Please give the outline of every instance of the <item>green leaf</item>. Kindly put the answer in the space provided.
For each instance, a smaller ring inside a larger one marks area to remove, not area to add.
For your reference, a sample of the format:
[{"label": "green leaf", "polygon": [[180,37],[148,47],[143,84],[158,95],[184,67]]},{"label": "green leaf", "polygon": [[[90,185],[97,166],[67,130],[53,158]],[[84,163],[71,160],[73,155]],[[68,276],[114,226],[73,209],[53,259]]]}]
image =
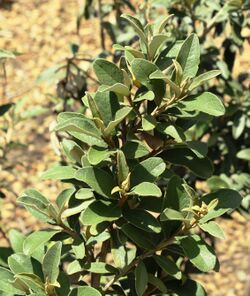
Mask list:
[{"label": "green leaf", "polygon": [[238,152],[236,156],[237,156],[237,158],[245,160],[250,161],[250,148],[245,148],[247,149],[244,149]]},{"label": "green leaf", "polygon": [[83,266],[82,265],[79,261],[80,260],[75,260],[71,262],[70,262],[67,267],[67,274],[70,275],[80,272],[83,270]]},{"label": "green leaf", "polygon": [[45,292],[45,286],[41,279],[41,278],[34,274],[28,273],[26,273],[16,274],[15,278],[19,279],[23,282],[31,289],[37,294],[35,295],[39,295],[40,292],[41,294],[42,295],[46,295]]},{"label": "green leaf", "polygon": [[37,191],[32,189],[30,189],[25,191],[23,195],[17,199],[17,203],[24,205],[28,211],[34,216],[40,220],[44,222],[48,222],[53,223],[53,221],[50,216],[50,214],[48,210],[48,208],[50,204],[49,200]]},{"label": "green leaf", "polygon": [[224,114],[225,112],[225,108],[221,100],[215,95],[209,92],[204,92],[203,94],[191,96],[177,104],[177,107],[187,112],[197,111],[209,114],[210,115],[216,116],[220,116]]},{"label": "green leaf", "polygon": [[210,191],[214,191],[222,188],[228,188],[231,186],[228,183],[219,176],[214,176],[210,177],[206,182],[207,182],[207,185],[210,190]]},{"label": "green leaf", "polygon": [[123,268],[129,264],[131,262],[128,262],[128,251],[125,246],[124,241],[122,238],[124,237],[124,235],[121,231],[117,229],[113,229],[111,235],[111,251],[112,257],[116,267],[119,268]]},{"label": "green leaf", "polygon": [[104,134],[106,135],[110,135],[117,126],[127,117],[132,110],[132,107],[123,107],[123,108],[119,110],[116,112],[114,120],[109,123],[107,127],[106,129],[105,127]]},{"label": "green leaf", "polygon": [[104,262],[93,262],[89,265],[91,266],[86,265],[85,269],[89,271],[90,272],[100,274],[115,274],[117,273],[117,269],[113,266]]},{"label": "green leaf", "polygon": [[172,276],[177,279],[181,279],[182,275],[182,274],[175,262],[167,257],[163,256],[153,256],[154,259],[159,266],[168,274]]},{"label": "green leaf", "polygon": [[143,26],[142,25],[140,21],[136,18],[130,15],[126,14],[122,14],[121,17],[127,20],[133,27],[141,39],[144,43],[145,44],[147,44],[147,41]]},{"label": "green leaf", "polygon": [[84,225],[95,225],[102,222],[107,221],[113,221],[119,219],[121,215],[121,211],[120,208],[118,208],[116,204],[109,202],[94,201],[94,202],[90,204],[88,208],[85,209],[82,213],[80,217],[80,222]]},{"label": "green leaf", "polygon": [[118,184],[121,185],[123,181],[125,181],[128,176],[129,172],[129,168],[127,164],[125,155],[124,154],[121,150],[118,150],[117,153],[117,170]]},{"label": "green leaf", "polygon": [[112,121],[116,113],[120,108],[120,105],[117,96],[112,92],[98,92],[97,90],[94,97],[95,103],[97,107],[103,121],[105,125],[108,125],[109,122]]},{"label": "green leaf", "polygon": [[18,254],[14,254],[9,257],[8,260],[9,267],[12,272],[16,274],[23,273],[35,273],[39,272],[39,269],[40,267],[37,261],[29,256],[26,255],[21,253],[16,253]]},{"label": "green leaf", "polygon": [[179,127],[173,124],[167,123],[159,123],[156,128],[158,131],[169,136],[170,136],[178,143],[184,142],[186,138],[185,137],[184,131]]},{"label": "green leaf", "polygon": [[134,168],[131,174],[131,186],[134,186],[140,183],[145,181],[150,182],[155,182],[156,179],[164,172],[166,168],[166,165],[161,157],[151,157],[141,162],[137,165]]},{"label": "green leaf", "polygon": [[195,267],[204,272],[207,272],[216,268],[217,263],[217,259],[213,249],[204,241],[197,235],[193,235],[189,236],[186,236],[178,238],[178,239],[183,250],[185,254],[189,259]]},{"label": "green leaf", "polygon": [[202,224],[199,224],[199,227],[204,231],[215,237],[222,239],[226,238],[223,230],[218,224],[212,221],[210,221],[210,222]]},{"label": "green leaf", "polygon": [[73,167],[69,166],[57,166],[49,169],[41,175],[42,179],[60,180],[70,179],[74,178],[76,170]]},{"label": "green leaf", "polygon": [[207,296],[207,294],[204,289],[199,283],[194,281],[195,280],[188,279],[185,281],[175,281],[171,283],[171,281],[168,285],[168,288],[172,290],[170,291],[173,291],[175,296]]},{"label": "green leaf", "polygon": [[168,291],[163,281],[157,277],[156,277],[152,274],[149,273],[148,276],[148,283],[149,283],[154,286],[161,292],[164,294],[167,294],[168,292]]},{"label": "green leaf", "polygon": [[[17,287],[16,285],[12,283],[14,280],[14,275],[8,269],[1,267],[0,268],[0,295],[6,296],[21,295],[27,295],[25,291],[20,288],[22,287]],[[1,291],[5,293],[1,295]]]},{"label": "green leaf", "polygon": [[129,222],[133,225],[147,232],[158,233],[162,232],[161,231],[161,226],[158,220],[152,215],[146,211],[142,209],[127,209],[123,211],[123,217]]},{"label": "green leaf", "polygon": [[71,140],[67,139],[63,139],[62,142],[62,146],[64,151],[66,155],[71,161],[81,163],[81,158],[84,154],[84,152],[82,148],[75,142]]},{"label": "green leaf", "polygon": [[84,287],[73,288],[70,293],[69,296],[100,296],[102,295],[99,291],[92,287],[86,286],[82,286]]},{"label": "green leaf", "polygon": [[182,68],[183,72],[183,79],[196,77],[195,76],[198,70],[198,68],[200,61],[200,48],[198,36],[195,34],[191,34],[183,43],[179,52],[176,60],[178,61]]},{"label": "green leaf", "polygon": [[105,160],[108,160],[112,152],[102,147],[95,146],[91,146],[93,147],[90,147],[87,154],[87,158],[90,164],[92,165],[96,165],[100,163]]},{"label": "green leaf", "polygon": [[170,208],[166,208],[161,214],[160,216],[160,220],[162,221],[173,220],[178,221],[182,221],[186,220],[182,213],[178,211],[174,210]]},{"label": "green leaf", "polygon": [[142,296],[146,290],[147,289],[148,279],[148,275],[145,264],[141,261],[137,266],[135,269],[135,288],[138,296]]},{"label": "green leaf", "polygon": [[221,71],[219,70],[212,70],[207,72],[206,72],[194,78],[194,79],[190,85],[189,88],[190,92],[191,91],[196,88],[198,87],[202,84],[206,82],[211,79],[212,79],[221,74]]},{"label": "green leaf", "polygon": [[16,58],[16,54],[12,51],[4,50],[5,49],[0,49],[0,59],[7,58]]},{"label": "green leaf", "polygon": [[134,59],[131,64],[131,68],[134,75],[136,79],[137,80],[149,90],[154,92],[155,96],[156,103],[159,105],[165,93],[165,84],[163,80],[161,79],[152,79],[150,75],[155,72],[159,70],[157,66],[154,64],[144,59],[143,59],[137,58],[139,59]]},{"label": "green leaf", "polygon": [[60,232],[59,230],[41,230],[43,231],[38,231],[34,232],[27,237],[24,241],[23,246],[23,251],[25,255],[27,255],[31,256],[40,246],[44,245],[56,234]]},{"label": "green leaf", "polygon": [[83,181],[95,191],[99,194],[105,197],[110,198],[112,189],[116,186],[112,175],[103,170],[96,167],[93,167],[89,166],[78,170],[75,174],[75,178],[80,181]]},{"label": "green leaf", "polygon": [[174,92],[177,95],[175,96],[179,96],[181,94],[181,90],[178,85],[165,75],[158,69],[157,70],[150,74],[149,77],[151,79],[159,79],[165,81],[170,87]]},{"label": "green leaf", "polygon": [[232,129],[232,134],[234,139],[238,139],[242,134],[244,130],[246,125],[247,117],[244,113],[236,113],[235,117],[234,117]]},{"label": "green leaf", "polygon": [[64,112],[66,113],[61,113],[58,117],[59,122],[55,129],[58,131],[65,131],[69,133],[71,135],[83,142],[88,144],[89,145],[97,145],[102,147],[106,147],[106,143],[102,140],[100,130],[98,129],[93,121],[85,117],[81,114],[80,115],[76,114],[72,115],[72,113],[68,112]]},{"label": "green leaf", "polygon": [[169,37],[168,35],[162,34],[156,34],[158,35],[154,35],[150,43],[149,44],[149,54],[151,59],[154,59],[155,56],[159,51],[163,45],[167,40]]},{"label": "green leaf", "polygon": [[153,183],[147,182],[143,182],[139,184],[132,188],[129,194],[135,194],[141,196],[150,196],[161,197],[162,193],[159,187]]},{"label": "green leaf", "polygon": [[201,158],[197,157],[193,151],[187,148],[181,147],[178,147],[167,150],[164,154],[164,160],[168,161],[173,164],[182,166],[186,167],[194,173],[195,175],[205,179],[210,177],[212,175],[213,171],[213,165],[211,161],[206,157],[205,158]]},{"label": "green leaf", "polygon": [[11,247],[14,251],[16,253],[23,252],[23,243],[25,239],[26,238],[24,234],[23,235],[20,231],[13,229],[12,228],[9,232],[9,238]]},{"label": "green leaf", "polygon": [[88,207],[91,202],[92,204],[92,200],[86,200],[81,203],[75,206],[72,206],[67,209],[66,209],[61,213],[61,217],[62,219],[66,219],[67,218],[75,215],[80,213]]},{"label": "green leaf", "polygon": [[129,239],[130,239],[141,248],[150,250],[154,248],[156,243],[153,236],[150,235],[150,233],[146,233],[143,231],[134,226],[129,223],[122,225],[121,229]]},{"label": "green leaf", "polygon": [[140,92],[136,93],[135,97],[133,101],[134,102],[140,102],[144,100],[153,101],[155,97],[154,92],[152,91],[146,91],[144,92]]},{"label": "green leaf", "polygon": [[227,189],[221,189],[217,191],[203,196],[202,200],[207,204],[208,204],[213,200],[218,199],[218,203],[216,207],[200,220],[201,223],[204,223],[210,220],[220,216],[227,212],[229,210],[237,208],[240,206],[242,199],[241,195],[236,191],[235,190]]},{"label": "green leaf", "polygon": [[93,68],[98,79],[100,83],[100,84],[110,86],[112,86],[117,83],[121,83],[122,84],[124,79],[123,78],[123,74],[122,72],[115,64],[104,59],[96,59],[93,64]]},{"label": "green leaf", "polygon": [[56,205],[58,206],[59,210],[59,214],[61,213],[66,206],[70,199],[73,195],[75,192],[75,188],[71,187],[73,188],[68,188],[64,190],[57,196],[56,201]]},{"label": "green leaf", "polygon": [[50,247],[44,257],[42,265],[44,277],[45,278],[47,283],[51,285],[58,286],[57,279],[59,275],[59,267],[61,255],[62,243],[60,242],[56,242],[55,244]]},{"label": "green leaf", "polygon": [[105,92],[108,91],[116,93],[120,95],[127,96],[129,96],[130,92],[129,88],[125,85],[121,83],[117,83],[111,86],[102,85],[99,87],[99,91],[101,92]]},{"label": "green leaf", "polygon": [[123,147],[122,148],[123,151],[126,156],[126,158],[131,159],[135,159],[140,158],[149,154],[150,152],[147,148],[142,142],[136,140],[134,141],[127,141]]},{"label": "green leaf", "polygon": [[190,141],[186,142],[187,146],[191,149],[193,153],[195,153],[196,156],[200,158],[204,158],[207,154],[208,150],[208,147],[206,143],[199,141]]},{"label": "green leaf", "polygon": [[78,238],[76,239],[74,239],[74,241],[72,245],[72,249],[74,253],[76,259],[83,259],[85,256],[85,245],[83,240]]},{"label": "green leaf", "polygon": [[145,131],[150,131],[154,129],[156,127],[157,123],[156,119],[153,116],[149,115],[145,115],[142,119],[142,129]]},{"label": "green leaf", "polygon": [[75,196],[76,199],[85,200],[85,199],[89,199],[93,197],[94,197],[93,190],[90,188],[82,188],[78,190]]},{"label": "green leaf", "polygon": [[[180,213],[182,209],[192,207],[197,202],[195,197],[189,194],[190,193],[186,190],[185,183],[179,176],[175,175],[173,176],[172,176],[168,183],[166,194],[164,200],[163,209],[167,208],[168,209],[172,209]],[[163,213],[168,214],[168,210],[165,211]],[[169,214],[173,214],[174,212],[169,211]],[[182,214],[186,219],[187,215],[186,213],[186,215]],[[160,217],[164,218],[163,217],[164,214]]]}]

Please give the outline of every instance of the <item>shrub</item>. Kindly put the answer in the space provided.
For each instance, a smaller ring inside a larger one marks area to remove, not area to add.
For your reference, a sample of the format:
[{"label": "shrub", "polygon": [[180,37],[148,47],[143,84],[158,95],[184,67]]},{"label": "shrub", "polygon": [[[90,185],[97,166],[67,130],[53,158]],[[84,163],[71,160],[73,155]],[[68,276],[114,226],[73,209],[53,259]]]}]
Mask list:
[{"label": "shrub", "polygon": [[199,92],[199,85],[221,73],[215,70],[199,74],[200,50],[199,40],[196,34],[191,34],[180,47],[178,42],[166,47],[169,36],[164,31],[170,18],[165,18],[162,22],[143,26],[138,19],[128,15],[123,15],[140,37],[140,48],[115,47],[124,53],[117,65],[105,59],[96,59],[92,66],[101,85],[95,93],[86,93],[83,102],[87,109],[87,113],[66,112],[59,114],[56,130],[68,133],[72,138],[64,138],[62,146],[72,165],[53,167],[43,174],[44,178],[57,179],[71,185],[59,194],[54,203],[34,189],[26,190],[17,201],[37,218],[51,226],[26,236],[14,230],[10,234],[12,252],[7,261],[2,260],[0,271],[0,290],[11,295],[151,295],[155,294],[178,295],[206,295],[202,286],[190,278],[187,271],[187,258],[200,272],[219,271],[219,265],[215,252],[199,235],[199,228],[218,238],[223,238],[223,231],[213,219],[240,205],[241,197],[235,190],[223,189],[202,196],[191,187],[188,172],[198,178],[207,179],[213,174],[213,165],[207,156],[207,146],[204,142],[192,140],[188,131],[202,119],[224,115],[225,109],[220,98],[209,92]]}]

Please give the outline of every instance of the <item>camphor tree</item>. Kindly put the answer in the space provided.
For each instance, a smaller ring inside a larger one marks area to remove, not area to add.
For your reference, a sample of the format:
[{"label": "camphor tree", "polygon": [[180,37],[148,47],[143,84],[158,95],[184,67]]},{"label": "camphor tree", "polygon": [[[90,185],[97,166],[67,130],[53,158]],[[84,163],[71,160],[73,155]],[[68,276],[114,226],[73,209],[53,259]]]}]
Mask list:
[{"label": "camphor tree", "polygon": [[166,46],[169,36],[165,29],[170,21],[171,17],[144,27],[137,18],[127,15],[123,15],[140,37],[140,44],[138,48],[115,46],[117,50],[125,52],[117,65],[104,59],[96,59],[92,66],[101,85],[95,93],[86,93],[82,101],[87,108],[86,113],[66,112],[59,114],[56,130],[68,134],[62,142],[62,146],[69,160],[68,166],[53,167],[43,174],[44,179],[58,179],[71,185],[57,196],[55,203],[33,189],[26,190],[17,201],[45,224],[44,229],[25,236],[14,229],[9,234],[12,249],[8,258],[0,258],[0,289],[3,295],[161,295],[206,295],[202,286],[190,278],[186,269],[188,260],[200,272],[219,271],[219,264],[214,251],[198,234],[199,228],[218,238],[223,238],[223,231],[213,219],[240,205],[241,197],[235,190],[223,189],[201,196],[189,184],[188,176],[192,174],[202,179],[209,178],[213,172],[213,165],[207,157],[207,144],[189,138],[189,129],[198,122],[212,116],[222,116],[225,110],[220,98],[209,92],[199,92],[199,85],[221,73],[216,70],[199,74],[200,49],[198,36],[192,33],[181,46]]}]

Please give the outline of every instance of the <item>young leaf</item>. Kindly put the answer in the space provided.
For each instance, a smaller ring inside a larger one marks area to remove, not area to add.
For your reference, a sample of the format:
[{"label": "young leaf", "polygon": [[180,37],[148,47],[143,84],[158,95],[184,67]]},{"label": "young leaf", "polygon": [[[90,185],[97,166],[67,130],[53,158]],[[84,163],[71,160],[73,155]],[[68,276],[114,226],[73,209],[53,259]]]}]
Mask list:
[{"label": "young leaf", "polygon": [[183,72],[183,80],[187,78],[192,78],[196,75],[200,61],[200,48],[198,36],[195,34],[191,34],[184,42],[178,54],[177,58],[177,62],[181,65]]},{"label": "young leaf", "polygon": [[120,150],[118,150],[117,153],[117,170],[118,180],[118,184],[121,185],[123,181],[125,181],[128,176],[129,172],[129,167],[128,167],[124,153]]},{"label": "young leaf", "polygon": [[61,255],[62,243],[60,242],[56,242],[55,244],[50,247],[44,257],[42,265],[44,277],[46,281],[49,285],[53,285],[56,286],[58,285],[57,280],[57,279],[59,275],[59,268]]},{"label": "young leaf", "polygon": [[217,199],[218,203],[214,209],[208,212],[208,214],[203,217],[200,221],[201,223],[205,223],[210,220],[220,216],[227,212],[229,210],[237,208],[240,206],[242,199],[241,195],[236,191],[235,190],[227,189],[221,189],[217,191],[203,196],[202,200],[207,204],[208,204],[213,200]]},{"label": "young leaf", "polygon": [[146,290],[147,289],[148,279],[148,275],[145,264],[141,261],[137,266],[135,269],[135,288],[138,296],[142,296]]},{"label": "young leaf", "polygon": [[195,267],[204,272],[207,272],[216,268],[217,263],[217,259],[213,249],[207,244],[197,235],[190,235],[192,236],[187,236],[181,237],[178,239],[183,250],[185,254],[189,259]]},{"label": "young leaf", "polygon": [[212,221],[210,221],[210,222],[202,224],[199,224],[199,227],[204,231],[215,237],[222,239],[226,238],[223,230],[218,224]]}]

